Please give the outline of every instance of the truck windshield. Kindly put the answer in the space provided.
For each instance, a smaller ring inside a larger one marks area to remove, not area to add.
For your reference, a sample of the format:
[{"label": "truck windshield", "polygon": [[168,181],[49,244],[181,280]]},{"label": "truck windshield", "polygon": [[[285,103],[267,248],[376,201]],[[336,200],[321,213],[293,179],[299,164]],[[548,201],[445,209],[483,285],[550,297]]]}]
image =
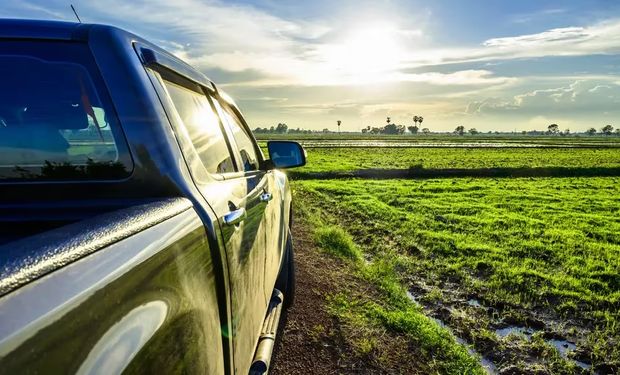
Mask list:
[{"label": "truck windshield", "polygon": [[126,177],[131,169],[131,162],[115,115],[110,107],[109,100],[105,100],[105,92],[88,47],[81,43],[18,41],[0,41],[0,75],[2,82],[0,88],[0,180],[54,180],[115,179]]}]

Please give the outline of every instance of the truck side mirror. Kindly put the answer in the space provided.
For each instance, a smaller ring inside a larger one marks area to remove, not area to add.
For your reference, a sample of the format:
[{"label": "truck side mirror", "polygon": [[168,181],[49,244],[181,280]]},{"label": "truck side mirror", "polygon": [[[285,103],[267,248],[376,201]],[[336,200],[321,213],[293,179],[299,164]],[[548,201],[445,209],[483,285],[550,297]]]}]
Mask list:
[{"label": "truck side mirror", "polygon": [[306,164],[306,154],[304,149],[299,143],[292,141],[269,141],[267,145],[270,161],[274,168],[283,169],[302,166]]}]

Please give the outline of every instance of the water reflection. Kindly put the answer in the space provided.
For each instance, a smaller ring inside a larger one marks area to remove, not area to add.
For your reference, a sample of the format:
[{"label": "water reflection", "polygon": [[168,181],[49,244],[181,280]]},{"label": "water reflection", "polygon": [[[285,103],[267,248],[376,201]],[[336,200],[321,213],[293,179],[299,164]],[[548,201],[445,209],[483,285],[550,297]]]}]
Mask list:
[{"label": "water reflection", "polygon": [[516,141],[510,142],[503,142],[499,141],[495,142],[456,142],[432,141],[428,142],[408,141],[368,140],[311,140],[303,141],[298,142],[305,148],[336,148],[340,147],[349,148],[387,147],[404,148],[408,147],[421,148],[524,148],[570,148],[593,147],[617,147],[617,144],[588,142],[542,143],[520,142]]}]

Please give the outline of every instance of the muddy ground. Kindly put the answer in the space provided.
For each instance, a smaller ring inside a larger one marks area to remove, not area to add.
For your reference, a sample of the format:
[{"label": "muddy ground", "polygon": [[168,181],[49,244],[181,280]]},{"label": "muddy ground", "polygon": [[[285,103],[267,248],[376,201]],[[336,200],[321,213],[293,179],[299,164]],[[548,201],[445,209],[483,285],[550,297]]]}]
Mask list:
[{"label": "muddy ground", "polygon": [[[270,370],[270,374],[370,374],[421,373],[415,361],[404,361],[380,362],[370,356],[361,355],[346,341],[344,329],[337,320],[327,312],[327,298],[344,290],[356,290],[366,295],[375,293],[374,288],[358,278],[353,276],[345,263],[317,249],[308,226],[299,220],[293,230],[296,265],[296,293],[295,304],[287,311],[283,329],[280,332]],[[393,337],[388,339],[398,342],[398,337]]]}]

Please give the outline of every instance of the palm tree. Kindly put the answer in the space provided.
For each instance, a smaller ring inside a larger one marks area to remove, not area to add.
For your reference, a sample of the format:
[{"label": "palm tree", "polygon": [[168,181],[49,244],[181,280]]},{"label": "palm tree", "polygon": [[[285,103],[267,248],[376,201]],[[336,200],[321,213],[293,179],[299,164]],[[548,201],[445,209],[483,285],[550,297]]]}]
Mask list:
[{"label": "palm tree", "polygon": [[423,117],[422,116],[418,116],[418,121],[421,127],[423,121]]},{"label": "palm tree", "polygon": [[340,130],[341,120],[337,120],[338,132],[340,135]]},{"label": "palm tree", "polygon": [[413,116],[413,120],[415,125],[417,126],[418,121],[419,117],[416,115],[417,116]]},{"label": "palm tree", "polygon": [[386,121],[388,125],[389,123],[390,125],[391,120],[390,116],[389,118],[388,116]]}]

